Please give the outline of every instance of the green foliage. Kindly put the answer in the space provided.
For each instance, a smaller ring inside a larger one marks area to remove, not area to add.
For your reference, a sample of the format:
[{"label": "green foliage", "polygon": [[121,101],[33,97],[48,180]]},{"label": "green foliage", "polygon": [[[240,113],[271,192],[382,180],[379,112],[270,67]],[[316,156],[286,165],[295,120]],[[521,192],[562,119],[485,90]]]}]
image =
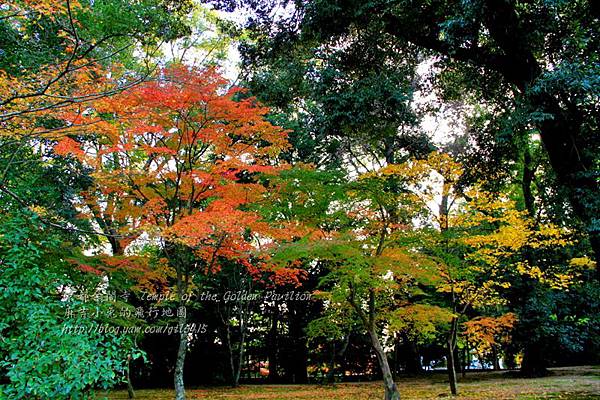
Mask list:
[{"label": "green foliage", "polygon": [[433,305],[425,304],[415,304],[400,308],[394,311],[389,320],[390,325],[388,329],[392,332],[401,332],[418,343],[430,343],[439,338],[440,334],[447,331],[453,315],[448,309]]},{"label": "green foliage", "polygon": [[309,166],[300,164],[293,168],[281,171],[277,176],[266,176],[266,185],[275,188],[270,194],[267,202],[255,206],[265,219],[271,221],[283,220],[288,221],[301,221],[303,225],[330,231],[345,227],[349,222],[343,207],[335,207],[336,203],[340,202],[347,198],[346,193],[347,188],[346,179],[341,170],[330,170],[326,171],[314,169]]},{"label": "green foliage", "polygon": [[[122,0],[99,0],[93,1],[83,0],[79,3],[71,2],[71,11],[76,32],[74,32],[66,9],[67,1],[49,2],[48,9],[55,11],[49,13],[32,10],[26,10],[27,2],[15,1],[3,12],[7,16],[0,19],[0,69],[14,76],[34,72],[48,65],[55,65],[68,59],[71,55],[65,50],[74,43],[64,40],[66,32],[80,41],[81,49],[88,57],[103,60],[103,64],[118,62],[124,62],[130,65],[135,62],[133,54],[137,46],[156,46],[159,42],[174,40],[189,33],[190,29],[185,18],[193,6],[190,1],[174,2],[159,0],[146,0],[133,2]],[[19,18],[15,24],[14,18]]]},{"label": "green foliage", "polygon": [[[314,2],[306,5],[307,23],[297,35],[285,31],[271,32],[264,26],[251,26],[240,47],[247,73],[247,85],[258,98],[273,109],[273,119],[287,128],[294,129],[289,139],[294,148],[289,157],[292,161],[314,162],[318,165],[341,166],[344,160],[341,156],[354,157],[350,152],[388,160],[405,157],[407,152],[411,155],[423,155],[432,148],[426,137],[415,130],[422,112],[413,105],[418,58],[416,53],[399,49],[389,36],[382,34],[377,22],[359,32],[344,25],[347,21],[327,21],[330,28],[341,22],[341,29],[331,41],[321,31],[318,20],[344,15],[347,6],[322,2]],[[265,35],[266,31],[274,36]]]},{"label": "green foliage", "polygon": [[[101,314],[112,304],[101,302],[83,302],[74,297],[82,287],[98,287],[100,280],[90,280],[89,275],[73,270],[63,261],[69,254],[69,250],[58,236],[44,229],[35,216],[17,217],[2,218],[2,230],[0,234],[0,254],[2,273],[0,277],[0,367],[10,382],[3,386],[0,392],[9,398],[56,399],[78,399],[91,398],[95,389],[108,389],[123,380],[123,371],[133,347],[131,336],[103,332],[97,328],[112,322],[99,318],[87,318],[79,314],[80,308],[98,309]],[[74,316],[67,316],[68,308],[73,310]]]}]

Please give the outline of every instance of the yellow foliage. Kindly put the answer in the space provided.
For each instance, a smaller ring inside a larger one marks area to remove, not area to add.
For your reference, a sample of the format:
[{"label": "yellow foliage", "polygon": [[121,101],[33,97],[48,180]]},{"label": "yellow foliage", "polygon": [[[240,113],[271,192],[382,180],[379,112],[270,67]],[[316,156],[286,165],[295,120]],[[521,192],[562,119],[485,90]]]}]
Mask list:
[{"label": "yellow foliage", "polygon": [[577,258],[572,258],[569,263],[570,266],[576,269],[595,269],[596,267],[596,262],[587,257],[575,257]]}]

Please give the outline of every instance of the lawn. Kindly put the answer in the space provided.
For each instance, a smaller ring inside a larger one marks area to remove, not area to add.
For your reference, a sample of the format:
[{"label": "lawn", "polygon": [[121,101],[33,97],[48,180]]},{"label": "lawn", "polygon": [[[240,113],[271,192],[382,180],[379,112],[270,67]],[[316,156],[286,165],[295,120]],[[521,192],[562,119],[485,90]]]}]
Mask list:
[{"label": "lawn", "polygon": [[[584,366],[552,369],[552,375],[544,378],[524,379],[512,377],[503,372],[480,372],[468,373],[466,377],[460,379],[458,399],[576,399],[581,400],[600,399],[600,367]],[[381,382],[370,382],[368,383],[346,383],[333,386],[305,385],[246,385],[236,389],[224,388],[205,388],[191,389],[187,391],[188,399],[227,399],[231,400],[252,399],[311,400],[366,400],[382,398]],[[443,374],[434,374],[418,378],[399,378],[398,383],[403,400],[439,399],[448,396],[448,387]],[[139,400],[170,400],[174,398],[173,390],[138,390],[135,397]],[[108,399],[113,400],[127,399],[127,392],[119,391],[108,395]]]}]

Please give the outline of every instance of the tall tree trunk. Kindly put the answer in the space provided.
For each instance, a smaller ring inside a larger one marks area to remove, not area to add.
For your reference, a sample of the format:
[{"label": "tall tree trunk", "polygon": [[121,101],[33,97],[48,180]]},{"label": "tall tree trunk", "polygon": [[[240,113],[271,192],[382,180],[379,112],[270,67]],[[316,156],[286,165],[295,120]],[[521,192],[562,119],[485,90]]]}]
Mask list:
[{"label": "tall tree trunk", "polygon": [[[368,308],[368,315],[366,315],[362,308],[357,302],[355,296],[355,287],[350,283],[350,297],[347,299],[358,315],[370,337],[372,345],[377,357],[383,377],[384,385],[384,400],[400,400],[400,395],[397,386],[394,381],[393,377],[386,354],[381,344],[376,331],[375,314],[376,316],[375,292],[373,288],[369,289]],[[384,233],[382,233],[377,254],[381,254],[382,243],[384,237]]]},{"label": "tall tree trunk", "polygon": [[486,362],[484,358],[480,352],[478,350],[477,353],[477,358],[481,366],[481,370],[485,371],[487,368],[485,364]]},{"label": "tall tree trunk", "polygon": [[186,325],[187,325],[187,317],[179,315],[178,322],[180,336],[175,368],[174,382],[176,395],[176,400],[185,400],[184,373],[184,365],[188,342]]},{"label": "tall tree trunk", "polygon": [[449,380],[450,388],[452,395],[457,395],[457,380],[455,366],[454,354],[454,350],[450,341],[447,341],[447,371]]},{"label": "tall tree trunk", "polygon": [[451,326],[446,345],[447,355],[447,369],[450,387],[452,395],[457,395],[457,385],[456,366],[455,353],[456,339],[458,323],[458,319],[454,316],[451,322]]},{"label": "tall tree trunk", "polygon": [[[115,231],[111,229],[105,222],[107,219],[102,219],[97,211],[93,211],[96,221],[107,235],[108,240],[112,251],[112,256],[120,256],[124,255],[124,249],[121,245],[119,241]],[[131,357],[129,356],[127,361],[126,376],[126,381],[128,396],[129,399],[135,399],[135,391],[130,378]]]},{"label": "tall tree trunk", "polygon": [[514,370],[517,369],[515,349],[514,345],[517,343],[511,343],[504,347],[505,361],[506,368],[510,370]]},{"label": "tall tree trunk", "polygon": [[288,309],[286,314],[287,318],[287,341],[286,351],[281,360],[282,368],[285,372],[285,378],[287,382],[299,384],[304,384],[308,382],[308,351],[305,330],[307,323],[308,304],[304,302],[295,301],[291,301],[286,304]]},{"label": "tall tree trunk", "polygon": [[335,381],[335,370],[336,350],[336,346],[335,341],[332,345],[332,347],[331,356],[328,365],[328,369],[326,377],[326,382],[329,384],[333,384]]},{"label": "tall tree trunk", "polygon": [[188,344],[187,315],[184,307],[185,307],[184,295],[186,290],[186,281],[183,272],[183,267],[180,262],[176,261],[177,283],[177,294],[179,307],[178,312],[179,343],[178,348],[175,366],[174,383],[176,398],[176,400],[185,400],[184,371],[185,356],[186,356]]},{"label": "tall tree trunk", "polygon": [[373,326],[368,332],[374,349],[382,372],[385,392],[384,400],[400,400],[400,395],[396,384],[394,381],[386,354],[381,344],[377,334]]},{"label": "tall tree trunk", "polygon": [[217,312],[220,318],[222,325],[222,335],[224,338],[224,345],[226,349],[227,353],[229,368],[229,382],[231,386],[235,388],[237,385],[236,363],[233,349],[232,336],[231,334],[230,317],[231,310],[226,304],[223,311],[219,305],[217,305]]},{"label": "tall tree trunk", "polygon": [[471,360],[469,348],[468,344],[468,340],[465,341],[465,346],[463,349],[463,355],[462,374],[463,378],[466,377],[466,371],[470,366]]},{"label": "tall tree trunk", "polygon": [[454,345],[454,367],[457,374],[462,370],[462,360],[460,356],[456,342],[455,340]]},{"label": "tall tree trunk", "polygon": [[236,376],[236,370],[234,356],[231,339],[231,331],[227,320],[225,327],[225,341],[226,341],[225,345],[227,349],[229,361],[230,377],[230,383],[233,388],[237,387]]},{"label": "tall tree trunk", "polygon": [[278,341],[278,337],[279,307],[276,301],[272,308],[271,325],[270,330],[268,336],[268,342],[269,346],[268,350],[269,372],[268,379],[272,382],[279,382],[279,376]]},{"label": "tall tree trunk", "polygon": [[245,348],[245,324],[243,320],[244,319],[240,319],[240,341],[238,350],[237,367],[235,372],[235,376],[234,381],[235,386],[238,386],[240,381],[241,371],[243,367],[243,363]]}]

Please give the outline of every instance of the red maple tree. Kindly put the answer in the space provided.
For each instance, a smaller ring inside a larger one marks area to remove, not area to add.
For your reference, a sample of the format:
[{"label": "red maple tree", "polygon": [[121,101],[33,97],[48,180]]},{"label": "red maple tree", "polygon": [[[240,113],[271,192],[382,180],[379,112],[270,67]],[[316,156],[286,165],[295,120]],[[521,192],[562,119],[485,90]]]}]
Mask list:
[{"label": "red maple tree", "polygon": [[[218,271],[222,261],[241,263],[258,275],[262,266],[271,271],[273,282],[299,281],[297,270],[282,268],[272,270],[257,252],[257,248],[267,248],[298,234],[298,228],[291,222],[274,225],[264,221],[251,205],[262,200],[268,189],[256,176],[277,173],[282,167],[277,157],[288,145],[286,131],[264,119],[268,109],[260,106],[253,98],[240,99],[241,89],[227,86],[228,82],[214,70],[177,66],[161,70],[155,79],[118,96],[99,100],[89,109],[66,112],[62,117],[74,126],[90,127],[61,140],[54,149],[58,153],[76,157],[93,170],[94,184],[82,197],[82,210],[94,219],[109,239],[114,255],[122,257],[124,249],[134,240],[157,243],[168,260],[176,278],[176,290],[181,306],[185,294],[191,290],[190,279],[194,273]],[[175,375],[177,399],[184,398],[183,377],[183,363],[187,347],[186,316],[180,316],[178,322],[181,332]]]}]

